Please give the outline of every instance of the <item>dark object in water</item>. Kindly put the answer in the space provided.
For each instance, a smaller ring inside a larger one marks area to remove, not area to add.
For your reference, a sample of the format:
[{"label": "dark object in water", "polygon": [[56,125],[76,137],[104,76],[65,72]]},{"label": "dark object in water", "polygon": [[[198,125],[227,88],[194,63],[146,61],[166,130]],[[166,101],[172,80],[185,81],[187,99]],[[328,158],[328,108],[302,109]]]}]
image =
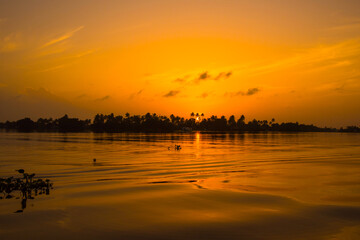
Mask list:
[{"label": "dark object in water", "polygon": [[[53,189],[53,183],[48,179],[44,180],[40,179],[34,179],[35,174],[30,174],[26,173],[24,169],[20,169],[15,171],[23,174],[23,177],[18,177],[0,178],[0,194],[4,194],[4,197],[0,197],[0,199],[12,199],[10,198],[21,199],[21,210],[16,211],[15,213],[22,212],[26,207],[26,203],[27,199],[34,199],[33,195],[34,196],[45,193],[47,195],[49,195],[51,189]],[[21,194],[17,198],[15,194],[17,191]]]},{"label": "dark object in water", "polygon": [[94,164],[96,162],[96,158],[94,158],[93,160]]},{"label": "dark object in water", "polygon": [[181,146],[180,145],[176,145],[175,143],[175,150],[180,150],[181,148]]}]

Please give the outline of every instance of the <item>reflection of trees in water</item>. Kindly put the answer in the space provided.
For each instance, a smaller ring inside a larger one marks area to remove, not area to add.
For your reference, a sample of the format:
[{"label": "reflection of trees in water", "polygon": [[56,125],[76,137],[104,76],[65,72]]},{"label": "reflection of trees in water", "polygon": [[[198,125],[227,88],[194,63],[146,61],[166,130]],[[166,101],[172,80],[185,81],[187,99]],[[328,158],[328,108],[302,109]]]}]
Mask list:
[{"label": "reflection of trees in water", "polygon": [[19,169],[18,172],[24,176],[18,177],[0,178],[0,193],[4,196],[0,196],[0,199],[13,199],[11,198],[21,199],[21,209],[16,211],[15,213],[23,212],[26,207],[27,201],[29,199],[34,199],[36,196],[45,194],[46,195],[50,195],[50,189],[53,189],[53,183],[48,179],[44,180],[39,178],[35,178],[35,173],[31,174],[25,173],[24,169]]}]

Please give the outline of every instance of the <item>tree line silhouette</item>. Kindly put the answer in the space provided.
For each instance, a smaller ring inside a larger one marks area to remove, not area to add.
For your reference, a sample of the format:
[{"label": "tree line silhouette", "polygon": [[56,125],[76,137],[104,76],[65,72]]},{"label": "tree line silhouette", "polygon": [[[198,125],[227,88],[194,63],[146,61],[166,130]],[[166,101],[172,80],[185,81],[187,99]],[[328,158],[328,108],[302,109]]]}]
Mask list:
[{"label": "tree line silhouette", "polygon": [[360,132],[360,128],[356,126],[352,126],[338,129],[325,127],[323,128],[312,125],[300,124],[296,122],[277,123],[274,118],[271,121],[254,119],[246,123],[244,114],[237,120],[233,114],[228,120],[225,116],[218,117],[213,115],[209,118],[205,118],[204,114],[195,113],[191,113],[190,118],[185,118],[173,115],[173,113],[170,117],[147,113],[144,115],[131,115],[127,112],[124,116],[120,115],[116,116],[112,113],[108,115],[96,114],[92,122],[90,119],[83,120],[76,118],[71,118],[66,115],[58,119],[46,118],[40,118],[36,121],[26,118],[15,121],[7,121],[0,124],[0,129],[4,129],[8,131],[31,132],[100,132],[160,132],[189,131],[237,131],[241,132],[248,131],[254,132],[265,131],[300,132],[333,132],[337,131],[344,132]]}]

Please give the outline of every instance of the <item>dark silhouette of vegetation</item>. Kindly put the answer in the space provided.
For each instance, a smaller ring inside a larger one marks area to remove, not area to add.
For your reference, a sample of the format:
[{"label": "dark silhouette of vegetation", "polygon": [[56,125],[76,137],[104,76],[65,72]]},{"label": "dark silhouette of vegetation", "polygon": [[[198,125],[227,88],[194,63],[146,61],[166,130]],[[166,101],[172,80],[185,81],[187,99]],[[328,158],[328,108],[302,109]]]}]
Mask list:
[{"label": "dark silhouette of vegetation", "polygon": [[189,119],[173,115],[173,113],[170,117],[147,113],[144,115],[131,115],[127,112],[124,117],[123,115],[116,116],[112,114],[107,115],[97,114],[92,121],[90,119],[82,120],[75,118],[70,118],[66,115],[58,119],[47,118],[40,118],[36,121],[26,118],[17,121],[0,123],[0,128],[10,131],[31,132],[35,131],[38,132],[101,132],[167,132],[182,131],[186,132],[191,131],[233,131],[240,132],[249,131],[253,132],[268,131],[295,132],[333,132],[337,131],[344,132],[360,132],[358,126],[351,126],[339,129],[325,127],[321,128],[313,125],[301,124],[297,122],[277,123],[274,118],[271,121],[254,119],[246,123],[244,114],[237,120],[233,114],[228,120],[225,116],[218,117],[213,115],[206,119],[203,113],[201,114],[192,112]]},{"label": "dark silhouette of vegetation", "polygon": [[35,122],[29,118],[20,119],[20,120],[12,122],[8,121],[4,123],[0,123],[0,127],[9,130],[15,130],[21,132],[34,132],[32,131],[41,132],[55,132],[53,131],[62,132],[81,132],[86,131],[90,129],[91,121],[90,119],[82,120],[77,119],[79,118],[69,118],[68,115],[64,115],[64,116],[58,119],[53,120],[52,118],[47,119],[45,118],[40,118]]},{"label": "dark silhouette of vegetation", "polygon": [[344,128],[340,128],[340,132],[355,132],[360,133],[360,127],[354,126],[350,126],[346,127],[344,130]]},{"label": "dark silhouette of vegetation", "polygon": [[12,198],[21,199],[21,209],[16,211],[15,213],[19,213],[24,211],[28,199],[34,199],[34,196],[36,196],[44,194],[49,195],[50,191],[53,187],[53,183],[51,183],[49,179],[44,180],[35,178],[35,174],[30,174],[26,173],[24,169],[20,169],[15,171],[19,172],[18,173],[22,174],[22,177],[18,177],[0,178],[0,195],[1,193],[0,199],[10,199]]}]

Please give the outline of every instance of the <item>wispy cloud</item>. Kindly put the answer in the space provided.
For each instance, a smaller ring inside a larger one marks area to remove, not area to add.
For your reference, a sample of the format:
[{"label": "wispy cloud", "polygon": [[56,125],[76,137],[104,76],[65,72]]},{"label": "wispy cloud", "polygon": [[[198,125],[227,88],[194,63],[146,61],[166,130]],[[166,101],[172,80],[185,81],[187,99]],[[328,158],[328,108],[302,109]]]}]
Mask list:
[{"label": "wispy cloud", "polygon": [[334,61],[334,62],[330,64],[331,63],[326,64],[323,66],[315,67],[311,69],[311,68],[303,72],[314,72],[323,71],[327,69],[330,69],[335,68],[348,66],[354,64],[351,61],[347,60],[342,60],[338,61]]},{"label": "wispy cloud", "polygon": [[97,101],[99,102],[100,101],[105,101],[110,99],[110,95],[107,95],[105,96],[94,100]]},{"label": "wispy cloud", "polygon": [[41,48],[49,47],[50,46],[63,41],[69,39],[71,37],[77,32],[84,28],[84,26],[81,26],[77,28],[69,32],[68,32],[61,36],[51,40],[44,44]]},{"label": "wispy cloud", "polygon": [[229,78],[232,74],[232,71],[225,72],[221,72],[217,74],[214,75],[214,76],[207,71],[203,72],[202,72],[196,75],[196,77],[191,77],[191,75],[190,74],[183,77],[176,78],[173,82],[189,85],[187,84],[198,84],[205,81],[212,80],[219,81],[217,80],[225,79]]},{"label": "wispy cloud", "polygon": [[213,79],[216,80],[225,79],[229,78],[232,74],[232,72],[221,72]]},{"label": "wispy cloud", "polygon": [[76,58],[80,58],[91,54],[95,52],[95,50],[88,50],[86,51],[82,52],[66,57],[70,59],[70,58],[72,59]]},{"label": "wispy cloud", "polygon": [[334,91],[340,92],[344,92],[345,90],[346,83],[345,85],[345,83],[339,86],[334,88]]},{"label": "wispy cloud", "polygon": [[[38,73],[55,71],[71,65],[76,62],[77,59],[93,53],[96,50],[90,50],[86,51],[69,55],[62,57],[56,58],[56,61],[59,62],[64,62],[66,63],[55,65],[57,66],[52,66],[44,69],[36,70],[32,70],[29,72],[34,73]],[[31,67],[33,68],[37,68],[36,65],[35,67]],[[44,56],[46,55],[41,55]],[[62,52],[61,50],[60,52]],[[55,53],[54,51],[53,53]]]},{"label": "wispy cloud", "polygon": [[190,76],[191,75],[186,75],[186,76],[177,78],[173,81],[175,82],[180,83],[185,83]]},{"label": "wispy cloud", "polygon": [[[51,55],[59,54],[65,52],[68,48],[63,44],[58,44],[56,48],[46,48],[37,55],[34,56],[35,58],[39,57],[43,57]],[[76,53],[72,53],[64,56],[58,59],[64,60],[75,59],[83,57],[91,54],[95,52],[95,49],[91,49],[86,51]]]},{"label": "wispy cloud", "polygon": [[66,65],[67,64],[62,64],[60,65],[59,65],[42,70],[36,72],[40,73],[49,72],[58,70],[65,67]]},{"label": "wispy cloud", "polygon": [[338,32],[341,31],[348,31],[359,30],[360,28],[360,19],[352,19],[352,20],[340,25],[334,26],[331,27],[326,29],[326,30]]},{"label": "wispy cloud", "polygon": [[251,96],[256,94],[261,90],[258,88],[249,88],[246,92],[242,91],[232,92],[227,92],[223,95],[226,96],[232,97],[243,96]]},{"label": "wispy cloud", "polygon": [[358,93],[360,89],[360,73],[356,73],[346,78],[335,79],[337,80],[330,82],[326,82],[312,87],[311,90],[313,92],[325,92],[329,93],[330,91],[334,91],[338,93],[344,93],[356,92]]},{"label": "wispy cloud", "polygon": [[[302,68],[301,70],[302,72],[305,67],[306,71],[313,70],[323,70],[341,66],[349,65],[350,61],[349,59],[356,57],[360,54],[360,39],[351,39],[353,40],[348,40],[331,45],[322,45],[307,49],[303,50],[297,54],[287,58],[267,64],[249,66],[240,68],[244,73],[252,76],[257,75],[261,75],[285,69],[294,67],[298,68]],[[341,64],[337,63],[341,62]]]},{"label": "wispy cloud", "polygon": [[172,90],[170,91],[164,95],[162,96],[165,97],[173,97],[180,93],[180,91],[176,90]]},{"label": "wispy cloud", "polygon": [[45,57],[50,55],[54,55],[62,53],[66,51],[67,49],[67,47],[63,44],[58,44],[56,48],[46,48],[41,51],[33,56],[34,58]]},{"label": "wispy cloud", "polygon": [[142,89],[137,92],[131,94],[129,98],[130,100],[135,98],[136,97],[141,95],[144,90],[145,89]]},{"label": "wispy cloud", "polygon": [[78,96],[77,95],[76,99],[83,99],[88,97],[88,95],[86,94],[82,94]]}]

